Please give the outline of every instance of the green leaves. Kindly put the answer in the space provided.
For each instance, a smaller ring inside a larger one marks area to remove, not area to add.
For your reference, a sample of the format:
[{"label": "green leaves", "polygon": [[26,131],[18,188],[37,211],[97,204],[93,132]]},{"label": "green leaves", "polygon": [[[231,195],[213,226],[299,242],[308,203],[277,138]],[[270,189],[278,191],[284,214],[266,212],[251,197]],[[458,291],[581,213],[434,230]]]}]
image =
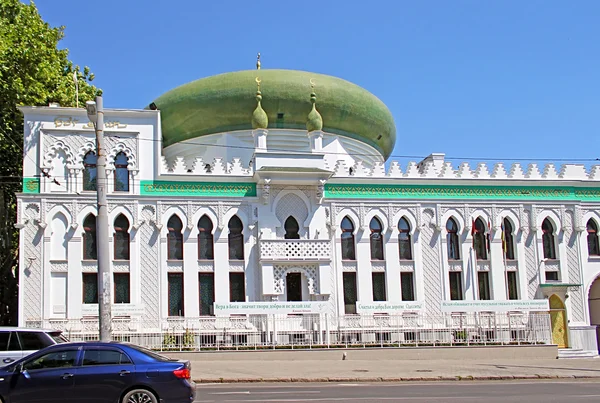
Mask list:
[{"label": "green leaves", "polygon": [[64,107],[75,107],[75,84],[73,80],[73,72],[77,72],[79,91],[79,105],[83,106],[87,100],[93,99],[101,91],[91,84],[95,76],[86,65],[83,69],[68,60],[68,49],[59,49],[59,42],[65,35],[64,27],[52,27],[42,20],[34,3],[27,5],[17,0],[0,0],[0,154],[2,158],[0,165],[0,234],[12,240],[0,243],[0,324],[15,323],[17,310],[17,284],[12,273],[18,261],[16,244],[18,236],[12,225],[16,222],[16,200],[15,193],[20,190],[22,177],[23,117],[17,106],[46,106],[51,102],[57,102]]}]

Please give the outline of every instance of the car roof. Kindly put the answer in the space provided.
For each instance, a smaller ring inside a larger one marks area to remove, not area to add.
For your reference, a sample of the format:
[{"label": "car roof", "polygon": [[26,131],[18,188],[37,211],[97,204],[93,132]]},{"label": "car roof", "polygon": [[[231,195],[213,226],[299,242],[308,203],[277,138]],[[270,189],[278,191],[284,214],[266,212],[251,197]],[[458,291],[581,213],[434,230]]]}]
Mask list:
[{"label": "car roof", "polygon": [[71,347],[69,346],[76,347],[82,346],[91,347],[100,347],[123,346],[123,347],[132,346],[130,343],[126,343],[115,341],[105,342],[97,341],[80,341],[76,342],[70,342],[60,343],[47,348],[54,347],[54,348]]},{"label": "car roof", "polygon": [[45,332],[43,333],[52,332],[62,332],[61,330],[45,328],[36,328],[18,327],[4,326],[0,326],[0,332],[3,331],[18,331],[39,332]]}]

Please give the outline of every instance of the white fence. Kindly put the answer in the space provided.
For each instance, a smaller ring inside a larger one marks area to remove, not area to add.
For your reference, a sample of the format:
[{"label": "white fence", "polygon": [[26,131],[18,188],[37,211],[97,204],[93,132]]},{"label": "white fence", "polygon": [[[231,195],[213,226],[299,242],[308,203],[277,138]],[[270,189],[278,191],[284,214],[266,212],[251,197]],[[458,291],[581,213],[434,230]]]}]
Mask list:
[{"label": "white fence", "polygon": [[[551,332],[550,315],[546,312],[526,312],[488,313],[479,312],[475,313],[450,313],[438,316],[422,314],[380,315],[349,315],[334,317],[324,314],[282,315],[247,315],[223,317],[170,318],[161,322],[150,323],[128,318],[115,318],[112,322],[112,335],[114,340],[130,342],[156,350],[174,351],[227,350],[235,349],[322,348],[356,347],[443,346],[547,344],[551,343]],[[26,326],[59,329],[72,341],[89,341],[98,339],[98,319],[79,319],[75,320],[41,320],[27,321]]]}]

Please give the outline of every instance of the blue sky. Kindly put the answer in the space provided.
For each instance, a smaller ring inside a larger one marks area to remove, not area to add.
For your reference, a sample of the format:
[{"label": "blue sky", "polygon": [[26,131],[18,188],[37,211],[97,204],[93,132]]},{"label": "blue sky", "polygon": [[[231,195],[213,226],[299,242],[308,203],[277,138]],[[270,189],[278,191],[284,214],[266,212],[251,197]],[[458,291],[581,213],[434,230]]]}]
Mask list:
[{"label": "blue sky", "polygon": [[103,89],[105,107],[142,108],[168,90],[192,80],[224,72],[255,68],[256,52],[261,52],[262,67],[306,70],[342,77],[371,91],[389,107],[396,121],[397,141],[393,159],[407,162],[402,156],[425,156],[432,152],[443,152],[458,165],[462,157],[473,158],[472,167],[480,160],[527,160],[599,159],[600,153],[600,1],[561,1],[523,0],[481,1],[385,1],[325,0],[312,2],[259,0],[251,1],[169,1],[105,0],[99,1],[39,0],[36,4],[43,18],[53,26],[66,25],[66,37],[61,43],[76,64],[90,66],[96,77],[95,84]]}]

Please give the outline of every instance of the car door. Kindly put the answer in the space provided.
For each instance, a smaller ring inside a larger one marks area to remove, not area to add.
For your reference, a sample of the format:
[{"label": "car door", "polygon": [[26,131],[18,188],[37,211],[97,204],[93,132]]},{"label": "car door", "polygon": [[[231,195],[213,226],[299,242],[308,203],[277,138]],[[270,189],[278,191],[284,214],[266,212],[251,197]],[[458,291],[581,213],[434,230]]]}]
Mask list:
[{"label": "car door", "polygon": [[55,349],[51,351],[34,355],[31,359],[25,360],[17,373],[11,378],[10,393],[10,403],[62,403],[73,402],[73,387],[77,369],[76,364],[79,351],[78,346],[64,349]]},{"label": "car door", "polygon": [[114,402],[118,401],[125,389],[132,385],[135,379],[135,366],[129,357],[120,349],[116,347],[108,347],[86,346],[83,351],[82,363],[78,370],[77,376],[74,387],[75,394],[80,400],[89,403],[93,403]]},{"label": "car door", "polygon": [[8,331],[0,331],[0,367],[5,366],[21,358],[22,357],[22,353],[19,341],[16,332]]}]

